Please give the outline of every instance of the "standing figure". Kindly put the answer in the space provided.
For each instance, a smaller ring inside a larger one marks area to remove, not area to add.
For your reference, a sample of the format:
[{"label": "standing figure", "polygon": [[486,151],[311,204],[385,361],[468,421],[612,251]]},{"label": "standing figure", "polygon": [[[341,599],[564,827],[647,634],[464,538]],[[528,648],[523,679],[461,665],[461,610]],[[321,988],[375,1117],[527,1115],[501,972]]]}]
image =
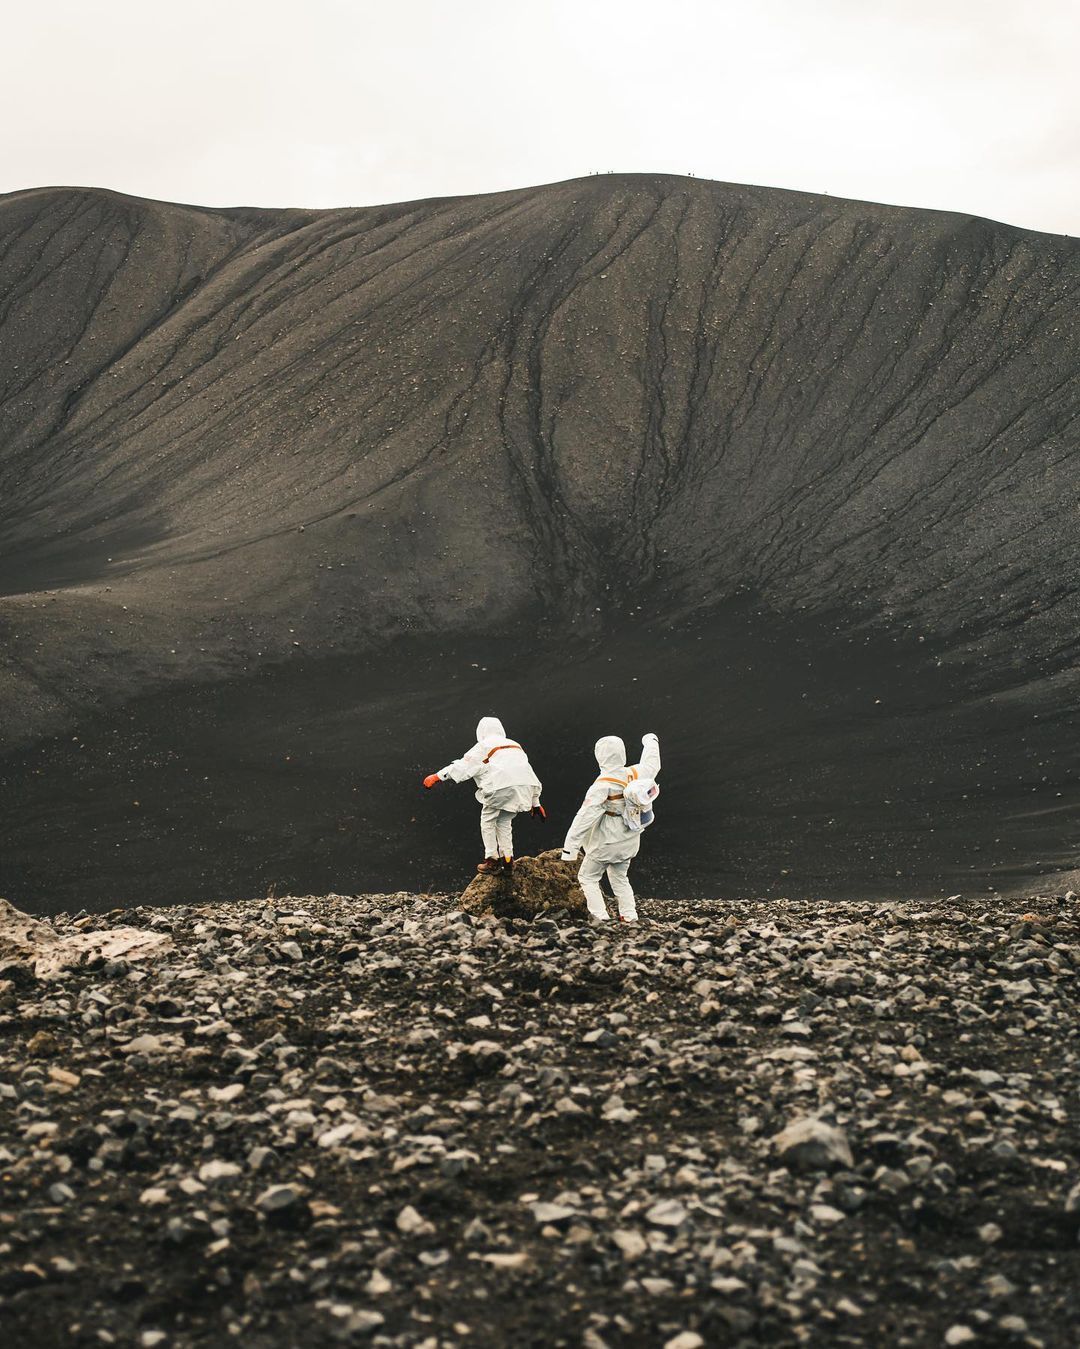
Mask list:
[{"label": "standing figure", "polygon": [[448,779],[458,782],[474,780],[477,788],[476,797],[482,806],[480,823],[485,855],[477,870],[483,872],[509,870],[513,864],[512,824],[515,815],[527,811],[538,818],[546,819],[546,813],[540,802],[542,786],[531,766],[526,753],[520,744],[507,738],[501,721],[493,717],[484,717],[479,721],[476,731],[477,743],[460,758],[423,780],[424,787],[429,789]]},{"label": "standing figure", "polygon": [[661,766],[658,737],[651,732],[643,736],[641,762],[628,768],[624,743],[618,736],[603,736],[595,745],[595,755],[602,774],[590,788],[567,834],[562,855],[563,860],[575,860],[583,847],[586,854],[577,876],[593,920],[608,921],[609,917],[600,884],[605,871],[617,902],[620,921],[631,922],[637,919],[635,896],[628,879],[629,865],[640,849],[641,831],[653,821],[652,804],[660,791],[655,781]]}]

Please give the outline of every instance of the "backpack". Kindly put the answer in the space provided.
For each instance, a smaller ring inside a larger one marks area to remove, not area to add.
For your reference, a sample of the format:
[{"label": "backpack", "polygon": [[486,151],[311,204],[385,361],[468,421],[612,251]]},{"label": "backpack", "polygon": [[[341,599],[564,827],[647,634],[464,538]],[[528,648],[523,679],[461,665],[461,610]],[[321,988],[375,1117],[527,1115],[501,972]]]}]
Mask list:
[{"label": "backpack", "polygon": [[630,832],[639,833],[654,822],[655,814],[652,807],[659,793],[659,785],[652,779],[638,777],[637,769],[628,769],[628,780],[614,777],[602,777],[597,780],[622,788],[619,792],[608,792],[605,814],[619,817]]}]

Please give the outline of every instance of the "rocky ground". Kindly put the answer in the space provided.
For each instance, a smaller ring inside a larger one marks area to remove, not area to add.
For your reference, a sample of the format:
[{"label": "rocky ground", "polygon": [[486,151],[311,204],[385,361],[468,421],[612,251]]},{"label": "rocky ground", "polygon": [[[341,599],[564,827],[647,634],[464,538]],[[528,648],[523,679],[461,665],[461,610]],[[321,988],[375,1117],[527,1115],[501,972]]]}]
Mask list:
[{"label": "rocky ground", "polygon": [[647,903],[639,926],[588,927],[557,915],[528,920],[466,916],[451,897],[397,893],[136,910],[52,920],[60,940],[100,927],[135,928],[172,941],[73,944],[75,967],[53,955],[39,969],[13,948],[0,957],[0,1340],[7,1345],[208,1345],[579,1346],[826,1345],[1075,1345],[1080,1317],[1080,1025],[1077,1014],[1080,925],[1075,897],[989,907],[986,901]]}]

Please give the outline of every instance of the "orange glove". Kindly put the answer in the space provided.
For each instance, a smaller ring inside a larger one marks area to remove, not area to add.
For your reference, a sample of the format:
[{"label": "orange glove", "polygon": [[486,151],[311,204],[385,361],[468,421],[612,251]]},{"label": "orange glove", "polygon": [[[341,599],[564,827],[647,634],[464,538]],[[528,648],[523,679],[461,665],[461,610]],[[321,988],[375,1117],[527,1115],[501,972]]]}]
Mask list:
[{"label": "orange glove", "polygon": [[431,774],[423,779],[423,784],[424,788],[429,789],[433,787],[441,781],[438,774]]},{"label": "orange glove", "polygon": [[545,808],[542,805],[538,804],[536,806],[532,807],[530,813],[532,817],[545,821],[547,817]]}]

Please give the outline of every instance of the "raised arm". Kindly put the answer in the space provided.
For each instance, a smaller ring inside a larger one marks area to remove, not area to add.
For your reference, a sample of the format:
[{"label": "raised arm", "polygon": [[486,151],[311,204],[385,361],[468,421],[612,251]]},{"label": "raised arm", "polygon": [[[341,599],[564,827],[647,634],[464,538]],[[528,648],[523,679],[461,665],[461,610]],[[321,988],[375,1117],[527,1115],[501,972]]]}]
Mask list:
[{"label": "raised arm", "polygon": [[608,790],[606,784],[597,784],[590,788],[570,827],[563,846],[563,859],[568,860],[576,857],[579,850],[585,843],[595,825],[605,812]]},{"label": "raised arm", "polygon": [[661,763],[658,736],[653,733],[647,733],[643,736],[642,745],[642,757],[639,765],[642,777],[655,779],[661,768]]}]

